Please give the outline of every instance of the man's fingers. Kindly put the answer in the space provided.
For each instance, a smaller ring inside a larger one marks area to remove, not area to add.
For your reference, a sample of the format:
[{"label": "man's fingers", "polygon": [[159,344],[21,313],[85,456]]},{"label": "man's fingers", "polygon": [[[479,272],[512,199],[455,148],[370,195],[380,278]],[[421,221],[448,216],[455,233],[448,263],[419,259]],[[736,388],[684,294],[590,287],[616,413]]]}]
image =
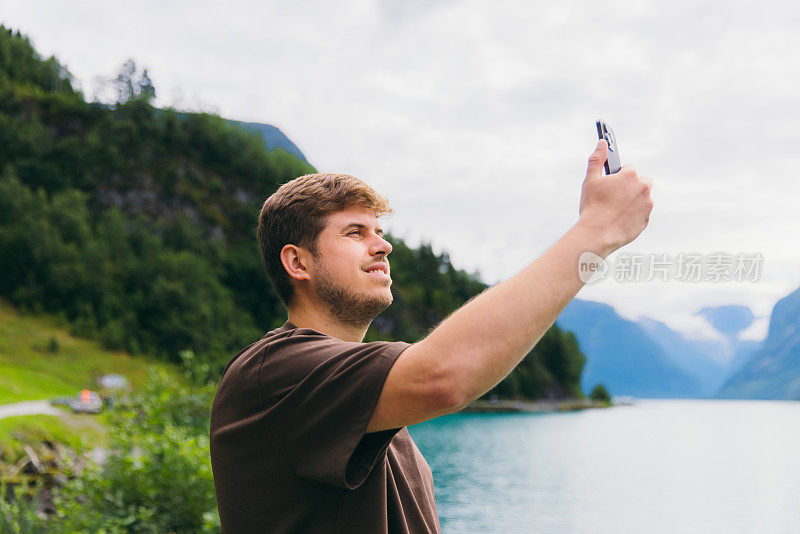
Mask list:
[{"label": "man's fingers", "polygon": [[598,143],[596,148],[590,157],[588,163],[587,174],[584,183],[586,183],[594,179],[601,177],[607,156],[608,146],[606,140],[600,140]]},{"label": "man's fingers", "polygon": [[639,178],[640,180],[648,185],[649,189],[652,189],[653,185],[653,182],[651,178],[647,176],[640,176]]}]

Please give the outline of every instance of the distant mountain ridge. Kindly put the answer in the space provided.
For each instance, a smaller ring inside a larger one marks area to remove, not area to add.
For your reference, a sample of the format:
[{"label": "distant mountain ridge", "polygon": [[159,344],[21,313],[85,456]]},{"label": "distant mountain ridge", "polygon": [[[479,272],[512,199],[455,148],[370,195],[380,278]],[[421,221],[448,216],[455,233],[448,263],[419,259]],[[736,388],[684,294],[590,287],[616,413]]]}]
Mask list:
[{"label": "distant mountain ridge", "polygon": [[656,342],[667,357],[683,371],[694,378],[700,385],[699,394],[703,396],[711,396],[717,391],[726,377],[726,369],[722,364],[708,355],[719,349],[720,341],[708,339],[688,339],[662,322],[646,318],[641,318],[638,323],[652,339]]},{"label": "distant mountain ridge", "polygon": [[716,337],[697,338],[688,336],[659,321],[649,318],[630,320],[623,318],[609,304],[573,299],[557,319],[557,324],[575,334],[587,359],[581,387],[586,390],[602,382],[613,395],[627,395],[662,398],[713,398],[722,385],[756,352],[763,342],[739,338],[741,332],[750,326],[756,318],[748,307],[739,305],[706,307],[697,312],[716,333]]},{"label": "distant mountain ridge", "polygon": [[726,370],[726,380],[741,368],[763,344],[763,340],[741,339],[740,335],[758,319],[747,306],[739,305],[725,305],[713,307],[703,307],[696,315],[702,316],[715,330],[723,336],[724,341],[717,349],[717,353],[709,352],[708,355],[723,363]]},{"label": "distant mountain ridge", "polygon": [[294,155],[306,163],[309,162],[297,146],[278,128],[272,125],[259,123],[251,123],[232,120],[228,119],[228,122],[239,125],[259,135],[263,139],[268,150],[281,149],[289,153]]},{"label": "distant mountain ridge", "polygon": [[739,370],[761,345],[761,341],[740,339],[740,334],[752,324],[756,318],[749,307],[741,305],[722,305],[724,306],[704,307],[695,314],[701,316],[716,333],[717,337],[696,338],[687,336],[670,328],[665,324],[651,319],[643,318],[637,321],[661,347],[665,354],[680,368],[692,376],[701,384],[703,396],[713,396],[730,376]]},{"label": "distant mountain ridge", "polygon": [[703,317],[718,331],[727,337],[738,336],[738,334],[752,324],[756,318],[749,307],[740,305],[724,305],[726,306],[705,307],[696,313]]},{"label": "distant mountain ridge", "polygon": [[697,380],[681,369],[665,355],[658,343],[652,339],[641,325],[620,316],[611,306],[602,303],[573,299],[562,312],[556,322],[562,328],[574,333],[586,357],[586,363],[580,385],[585,391],[602,382],[612,395],[629,395],[648,398],[680,398],[702,396],[704,388]]},{"label": "distant mountain ridge", "polygon": [[790,399],[800,399],[800,287],[790,294],[778,301],[774,307],[770,319],[768,335],[762,347],[747,362],[743,367],[726,382],[718,394],[720,398]]}]

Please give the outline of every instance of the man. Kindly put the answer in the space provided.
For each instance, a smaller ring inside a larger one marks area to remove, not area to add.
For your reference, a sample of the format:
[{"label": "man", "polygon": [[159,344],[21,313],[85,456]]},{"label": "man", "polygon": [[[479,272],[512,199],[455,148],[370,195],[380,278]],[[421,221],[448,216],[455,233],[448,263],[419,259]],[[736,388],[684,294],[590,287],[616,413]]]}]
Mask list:
[{"label": "man", "polygon": [[[372,320],[392,302],[389,261],[391,246],[384,238],[377,218],[391,211],[386,201],[360,180],[346,175],[307,175],[284,184],[263,205],[257,229],[263,258],[272,283],[288,310],[288,322],[238,354],[227,366],[212,407],[211,455],[223,532],[398,533],[439,532],[431,471],[404,427],[458,410],[500,382],[532,348],[582,286],[578,271],[578,257],[587,250],[603,258],[638,236],[647,225],[653,204],[650,195],[651,182],[626,165],[617,175],[601,176],[608,146],[601,140],[590,159],[582,190],[579,220],[555,245],[514,277],[489,289],[461,307],[418,343],[361,342]],[[518,230],[518,245],[526,246],[524,229]]]}]

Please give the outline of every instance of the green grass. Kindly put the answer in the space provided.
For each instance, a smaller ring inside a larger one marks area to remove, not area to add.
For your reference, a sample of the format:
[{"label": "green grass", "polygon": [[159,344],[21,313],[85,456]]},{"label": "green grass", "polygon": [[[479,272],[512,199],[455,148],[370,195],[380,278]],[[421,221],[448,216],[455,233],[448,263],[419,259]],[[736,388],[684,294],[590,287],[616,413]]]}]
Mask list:
[{"label": "green grass", "polygon": [[[77,338],[69,334],[66,327],[55,317],[43,315],[23,315],[6,302],[0,300],[0,404],[29,400],[46,399],[59,396],[73,396],[82,388],[97,389],[97,378],[105,374],[116,373],[126,376],[134,388],[146,382],[148,366],[164,367],[171,372],[176,372],[178,367],[141,356],[132,356],[127,353],[105,350],[98,341]],[[52,352],[53,339],[58,347],[57,352]]]},{"label": "green grass", "polygon": [[75,450],[83,450],[88,448],[108,445],[108,431],[103,422],[104,417],[71,414],[65,411],[63,415],[34,415],[16,416],[0,419],[0,441],[5,459],[13,461],[22,455],[24,445],[40,443],[44,440],[56,441],[68,446]]}]

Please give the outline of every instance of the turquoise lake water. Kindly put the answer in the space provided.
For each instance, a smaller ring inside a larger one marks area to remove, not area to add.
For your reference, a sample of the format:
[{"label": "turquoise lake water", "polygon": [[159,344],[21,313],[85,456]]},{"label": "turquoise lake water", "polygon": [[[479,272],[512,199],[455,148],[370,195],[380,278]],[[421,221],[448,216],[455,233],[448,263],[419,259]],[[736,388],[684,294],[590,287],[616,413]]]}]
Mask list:
[{"label": "turquoise lake water", "polygon": [[760,401],[654,400],[637,401],[636,405],[561,414],[454,414],[408,428],[433,471],[438,511],[444,534],[480,533],[800,533],[800,402]]}]

